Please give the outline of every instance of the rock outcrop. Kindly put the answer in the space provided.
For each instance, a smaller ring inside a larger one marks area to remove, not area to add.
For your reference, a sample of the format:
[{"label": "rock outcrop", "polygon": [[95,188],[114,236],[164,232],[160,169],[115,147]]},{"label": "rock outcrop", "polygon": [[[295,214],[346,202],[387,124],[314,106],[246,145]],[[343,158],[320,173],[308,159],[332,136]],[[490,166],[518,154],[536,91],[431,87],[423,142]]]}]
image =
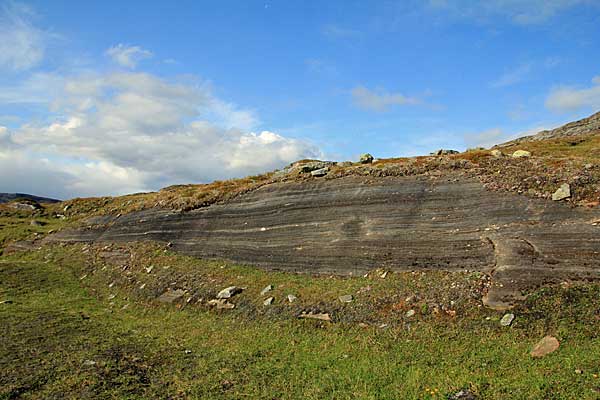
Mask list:
[{"label": "rock outcrop", "polygon": [[198,257],[224,259],[271,269],[311,273],[361,274],[376,267],[394,271],[432,269],[481,271],[492,275],[492,286],[484,301],[493,308],[504,308],[521,297],[520,290],[547,282],[556,282],[566,279],[600,278],[600,229],[590,222],[600,218],[600,211],[593,209],[572,209],[568,205],[551,201],[530,199],[515,194],[488,192],[478,181],[456,173],[439,176],[420,176],[368,178],[352,176],[331,180],[313,180],[270,184],[226,202],[187,212],[178,212],[158,208],[117,216],[96,217],[80,229],[63,231],[48,237],[47,241],[74,242],[114,242],[154,240],[171,243],[174,251]]}]

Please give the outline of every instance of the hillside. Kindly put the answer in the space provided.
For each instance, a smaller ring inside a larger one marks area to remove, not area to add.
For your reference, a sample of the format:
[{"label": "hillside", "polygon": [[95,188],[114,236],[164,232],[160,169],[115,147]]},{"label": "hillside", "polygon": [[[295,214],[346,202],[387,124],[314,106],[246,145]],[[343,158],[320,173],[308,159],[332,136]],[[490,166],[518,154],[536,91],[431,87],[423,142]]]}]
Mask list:
[{"label": "hillside", "polygon": [[4,203],[12,201],[18,199],[23,199],[35,201],[41,203],[53,203],[60,202],[60,200],[49,198],[32,195],[28,194],[18,193],[0,193],[0,203]]},{"label": "hillside", "polygon": [[[305,159],[264,175],[201,185],[178,185],[155,192],[118,197],[75,199],[30,209],[0,205],[0,336],[0,359],[5,371],[0,377],[0,398],[93,398],[97,392],[108,398],[249,398],[306,399],[342,398],[413,399],[596,398],[600,390],[599,369],[600,295],[600,136],[591,126],[577,125],[580,133],[507,143],[499,148],[429,156],[339,163]],[[542,339],[555,344],[547,355],[537,347]],[[516,150],[530,151],[530,155],[512,157]]]},{"label": "hillside", "polygon": [[600,111],[586,118],[577,121],[571,122],[555,129],[542,131],[534,135],[522,137],[506,143],[500,144],[494,147],[500,148],[530,142],[541,141],[553,139],[561,139],[573,137],[578,137],[588,135],[596,135],[600,134]]}]

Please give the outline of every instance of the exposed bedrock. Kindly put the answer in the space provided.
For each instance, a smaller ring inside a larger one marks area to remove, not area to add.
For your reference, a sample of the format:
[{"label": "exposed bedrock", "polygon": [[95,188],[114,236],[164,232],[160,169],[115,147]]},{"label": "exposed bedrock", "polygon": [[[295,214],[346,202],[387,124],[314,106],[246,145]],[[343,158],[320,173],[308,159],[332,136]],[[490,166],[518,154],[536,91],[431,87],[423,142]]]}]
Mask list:
[{"label": "exposed bedrock", "polygon": [[418,176],[377,178],[349,177],[337,179],[271,184],[228,202],[188,212],[154,209],[113,217],[96,218],[87,228],[60,232],[50,237],[52,241],[97,241],[116,242],[146,240],[171,242],[175,251],[203,258],[219,258],[273,269],[314,273],[358,274],[374,268],[397,270],[439,269],[448,270],[477,270],[492,274],[493,286],[484,301],[492,307],[503,308],[519,297],[519,290],[549,281],[591,279],[600,278],[600,228],[592,223],[600,217],[599,211],[572,208],[546,200],[533,200],[519,195],[486,191],[478,181],[457,175],[441,177]]}]

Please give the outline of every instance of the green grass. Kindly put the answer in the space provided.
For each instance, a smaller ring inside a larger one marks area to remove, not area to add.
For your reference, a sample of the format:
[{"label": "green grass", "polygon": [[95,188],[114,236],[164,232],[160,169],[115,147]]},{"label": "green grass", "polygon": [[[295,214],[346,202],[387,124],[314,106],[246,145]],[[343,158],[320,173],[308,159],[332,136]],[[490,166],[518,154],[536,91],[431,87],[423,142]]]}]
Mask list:
[{"label": "green grass", "polygon": [[[0,379],[0,398],[110,398],[289,399],[443,399],[462,388],[467,388],[484,399],[595,399],[600,395],[599,328],[600,285],[546,288],[533,294],[525,304],[515,311],[517,318],[512,327],[504,328],[498,325],[499,314],[469,309],[455,318],[417,318],[408,329],[402,322],[383,329],[373,325],[362,327],[355,323],[325,323],[259,313],[250,318],[246,309],[217,312],[200,305],[179,309],[144,299],[119,282],[111,289],[104,283],[113,278],[114,269],[98,261],[93,277],[80,280],[82,272],[91,272],[88,257],[79,248],[59,247],[0,258],[0,300],[13,300],[12,304],[0,304],[0,363],[3,369]],[[333,279],[304,277],[305,282],[315,284],[313,296],[332,297],[367,278]],[[553,334],[561,340],[561,349],[541,359],[532,359],[528,353],[535,342],[546,334]],[[244,278],[256,277],[244,295],[253,298],[263,285],[261,273],[245,267],[231,267],[228,272]],[[164,260],[170,260],[173,277],[185,269],[185,258],[163,253]],[[203,265],[213,280],[220,266]],[[279,274],[277,285],[285,284],[285,274]],[[288,274],[290,286],[300,277]],[[84,365],[86,360],[95,361],[95,365]],[[109,292],[116,294],[114,300],[107,297]]]}]

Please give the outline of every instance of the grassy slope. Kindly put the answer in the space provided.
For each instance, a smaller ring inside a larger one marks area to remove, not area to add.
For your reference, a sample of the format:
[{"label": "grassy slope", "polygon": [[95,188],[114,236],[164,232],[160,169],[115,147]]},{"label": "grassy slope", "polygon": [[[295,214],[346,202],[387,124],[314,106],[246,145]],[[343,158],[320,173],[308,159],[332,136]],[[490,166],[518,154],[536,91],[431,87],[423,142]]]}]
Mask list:
[{"label": "grassy slope", "polygon": [[[127,271],[100,258],[101,250],[59,246],[0,258],[0,300],[13,300],[13,304],[0,304],[0,398],[341,398],[440,398],[466,387],[485,399],[520,398],[599,398],[600,318],[600,286],[595,284],[539,290],[515,311],[518,317],[511,328],[501,328],[498,323],[501,314],[479,308],[480,277],[469,273],[392,274],[384,280],[375,277],[342,279],[261,272],[251,268],[194,260],[150,247],[131,248],[134,254]],[[411,174],[439,168],[466,168],[484,176],[500,190],[535,191],[547,195],[559,183],[581,175],[588,181],[573,184],[576,199],[595,200],[599,194],[600,137],[589,137],[574,144],[566,140],[523,144],[518,147],[533,151],[533,160],[492,159],[486,151],[467,152],[451,157],[383,160],[370,167],[333,168],[329,179],[350,174],[370,174],[378,168],[388,173]],[[272,181],[270,175],[239,180],[173,187],[154,193],[111,198],[77,199],[28,214],[0,206],[0,246],[73,224],[91,214],[127,212],[150,207],[192,208],[219,201]],[[219,289],[232,283],[249,287],[236,300],[236,310],[214,311],[205,304]],[[203,300],[181,310],[172,305],[158,305],[155,300],[166,288],[186,287]],[[562,346],[557,352],[537,361],[527,355],[532,345],[547,333],[559,337]],[[304,308],[330,312],[335,323],[299,320],[294,317]],[[269,283],[275,284],[275,305],[264,308],[258,292]],[[338,295],[354,293],[354,302],[343,306],[336,300]],[[300,297],[292,306],[281,299],[290,291]],[[414,304],[406,304],[405,297],[417,294],[421,298]],[[410,308],[418,310],[415,318],[407,319],[403,314]],[[47,226],[29,226],[31,219],[47,222]],[[595,163],[595,169],[583,171],[585,163]],[[152,275],[143,271],[148,265],[156,266]],[[443,307],[440,313],[432,312],[432,303]],[[96,365],[84,366],[84,360],[95,360]],[[472,164],[455,164],[466,159]]]},{"label": "grassy slope", "polygon": [[[163,398],[366,399],[440,399],[465,387],[486,399],[546,399],[597,398],[600,394],[600,352],[599,323],[600,285],[545,289],[536,293],[516,312],[517,318],[510,328],[499,327],[497,313],[468,307],[453,318],[418,313],[408,329],[400,320],[384,330],[375,325],[364,327],[356,323],[328,323],[300,320],[281,314],[248,311],[248,306],[218,312],[200,304],[179,309],[172,305],[161,305],[133,292],[124,282],[114,281],[117,268],[97,260],[93,264],[81,247],[56,247],[0,258],[0,300],[10,299],[14,303],[0,305],[0,363],[4,367],[0,379],[0,398]],[[156,267],[169,263],[171,276],[177,278],[190,265],[206,269],[201,280],[208,285],[218,278],[217,271],[222,269],[225,280],[241,279],[251,283],[237,303],[253,302],[269,274],[244,267],[223,268],[161,251]],[[369,278],[332,279],[305,276],[303,285],[312,289],[300,295],[309,299],[329,298],[362,284],[375,282]],[[547,333],[561,339],[561,349],[541,359],[533,359],[527,354],[534,343]],[[391,281],[401,294],[414,290],[408,278]],[[275,279],[278,286],[295,284],[295,275],[279,274]],[[393,321],[405,310],[390,310],[389,318]],[[362,308],[362,300],[343,307]],[[95,361],[96,365],[84,365],[86,360]],[[109,289],[107,282],[118,283]],[[158,254],[154,248],[147,255]]]}]

